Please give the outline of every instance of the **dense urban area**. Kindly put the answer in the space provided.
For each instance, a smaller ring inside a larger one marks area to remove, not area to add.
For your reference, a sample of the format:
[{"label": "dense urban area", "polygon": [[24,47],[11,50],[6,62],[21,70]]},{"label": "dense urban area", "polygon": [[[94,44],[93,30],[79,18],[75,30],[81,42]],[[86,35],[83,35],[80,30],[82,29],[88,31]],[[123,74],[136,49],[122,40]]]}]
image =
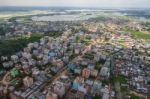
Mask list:
[{"label": "dense urban area", "polygon": [[47,8],[41,11],[33,9],[28,9],[26,12],[24,9],[17,8],[13,9],[6,13],[0,10],[0,99],[150,99],[150,15],[145,14],[148,10],[113,10],[105,9],[101,10],[95,9],[76,9],[78,10],[70,9],[58,9],[50,12]]}]

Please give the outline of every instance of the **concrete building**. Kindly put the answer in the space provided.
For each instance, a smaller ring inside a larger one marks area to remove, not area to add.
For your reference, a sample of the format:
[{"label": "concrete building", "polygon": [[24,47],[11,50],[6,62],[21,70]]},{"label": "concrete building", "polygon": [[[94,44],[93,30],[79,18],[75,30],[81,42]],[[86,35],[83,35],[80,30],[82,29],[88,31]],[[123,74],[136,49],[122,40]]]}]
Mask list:
[{"label": "concrete building", "polygon": [[26,76],[23,80],[24,86],[29,87],[33,84],[33,78],[27,76],[27,78]]},{"label": "concrete building", "polygon": [[58,99],[58,98],[57,94],[54,93],[50,91],[48,91],[48,93],[46,95],[46,99]]},{"label": "concrete building", "polygon": [[90,69],[86,68],[85,67],[82,71],[82,77],[87,78],[89,78],[91,72]]},{"label": "concrete building", "polygon": [[84,95],[85,97],[84,93],[73,89],[72,89],[67,93],[67,97],[66,95],[67,99],[84,99]]}]

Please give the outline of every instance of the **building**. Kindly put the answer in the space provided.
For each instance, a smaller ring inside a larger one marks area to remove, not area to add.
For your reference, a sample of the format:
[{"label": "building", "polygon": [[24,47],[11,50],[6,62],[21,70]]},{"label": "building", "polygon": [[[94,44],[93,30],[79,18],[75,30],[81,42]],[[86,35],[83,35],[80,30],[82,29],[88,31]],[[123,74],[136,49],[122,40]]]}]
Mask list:
[{"label": "building", "polygon": [[92,95],[93,94],[97,94],[98,93],[99,94],[101,90],[102,86],[102,83],[98,80],[96,80],[93,84],[93,86],[91,90]]},{"label": "building", "polygon": [[84,99],[84,95],[85,97],[84,93],[73,89],[72,89],[67,93],[67,97],[66,95],[67,99]]},{"label": "building", "polygon": [[91,72],[90,69],[86,68],[85,67],[82,71],[82,77],[87,78],[89,78]]},{"label": "building", "polygon": [[94,69],[95,70],[91,70],[91,75],[92,77],[96,77],[98,75],[98,71]]},{"label": "building", "polygon": [[110,76],[109,75],[109,68],[107,67],[102,67],[101,72],[100,70],[100,75],[106,77]]},{"label": "building", "polygon": [[48,91],[48,93],[46,95],[46,99],[58,99],[58,98],[57,94],[54,93],[50,91]]},{"label": "building", "polygon": [[1,97],[5,94],[3,93],[4,87],[3,86],[0,86],[0,97]]},{"label": "building", "polygon": [[27,76],[27,78],[26,76],[23,80],[24,86],[29,87],[33,84],[33,78]]},{"label": "building", "polygon": [[18,62],[18,58],[19,60],[18,56],[14,55],[13,56],[12,54],[11,59],[14,63]]},{"label": "building", "polygon": [[53,87],[53,91],[61,98],[65,93],[65,87],[63,83],[57,81],[57,82],[54,83]]},{"label": "building", "polygon": [[75,70],[74,68],[74,73],[80,75],[81,73],[81,69],[80,68],[76,68]]},{"label": "building", "polygon": [[72,63],[68,64],[68,66],[69,70],[74,71],[74,70],[76,67],[77,66],[73,63]]},{"label": "building", "polygon": [[10,93],[10,99],[21,99],[21,98],[13,93]]}]

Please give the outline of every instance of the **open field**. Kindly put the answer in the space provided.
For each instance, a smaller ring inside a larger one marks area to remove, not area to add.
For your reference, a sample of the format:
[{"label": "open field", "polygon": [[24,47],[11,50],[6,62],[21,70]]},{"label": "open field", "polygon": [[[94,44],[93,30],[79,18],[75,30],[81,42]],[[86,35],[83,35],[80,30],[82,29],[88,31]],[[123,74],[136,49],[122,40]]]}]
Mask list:
[{"label": "open field", "polygon": [[150,40],[150,34],[148,33],[136,31],[130,30],[125,30],[125,32],[131,33],[131,34],[134,38],[141,39]]},{"label": "open field", "polygon": [[143,32],[131,31],[131,34],[136,38],[146,39],[150,39],[150,34],[147,34]]}]

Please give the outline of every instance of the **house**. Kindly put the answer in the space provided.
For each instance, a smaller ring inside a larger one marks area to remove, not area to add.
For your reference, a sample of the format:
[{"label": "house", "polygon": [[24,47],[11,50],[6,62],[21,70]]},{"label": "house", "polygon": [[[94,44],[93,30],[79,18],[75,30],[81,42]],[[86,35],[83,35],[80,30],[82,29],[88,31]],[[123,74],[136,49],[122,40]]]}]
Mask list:
[{"label": "house", "polygon": [[9,68],[13,66],[13,62],[9,61],[10,62],[3,62],[2,64],[4,68]]},{"label": "house", "polygon": [[93,85],[94,81],[90,79],[87,79],[85,83],[91,86]]},{"label": "house", "polygon": [[7,61],[8,59],[8,57],[6,56],[1,56],[1,61]]},{"label": "house", "polygon": [[48,54],[49,57],[55,57],[56,55],[56,53],[52,51],[49,51]]},{"label": "house", "polygon": [[39,75],[40,74],[40,70],[37,68],[32,68],[32,76],[35,77]]},{"label": "house", "polygon": [[100,93],[102,87],[102,83],[98,80],[96,80],[95,82],[94,80],[93,86],[91,90],[91,93],[96,94],[96,93]]},{"label": "house", "polygon": [[39,43],[38,42],[34,42],[34,46],[33,44],[34,48],[38,48],[39,47]]},{"label": "house", "polygon": [[81,72],[81,69],[79,68],[75,68],[74,71],[75,74],[79,74],[80,76]]},{"label": "house", "polygon": [[96,67],[95,66],[94,64],[88,64],[88,68],[92,70]]},{"label": "house", "polygon": [[72,71],[74,71],[76,67],[76,64],[72,63],[69,63],[68,65],[68,69]]},{"label": "house", "polygon": [[28,60],[29,67],[30,66],[35,66],[36,64],[36,60],[32,59],[30,60]]},{"label": "house", "polygon": [[32,57],[33,56],[29,53],[24,52],[23,51],[22,56],[27,59],[31,59]]},{"label": "house", "polygon": [[51,67],[51,69],[50,69],[52,72],[52,74],[56,74],[59,70],[59,67],[55,66],[56,67]]},{"label": "house", "polygon": [[109,68],[107,67],[102,67],[100,73],[101,76],[108,77],[109,75]]},{"label": "house", "polygon": [[45,71],[40,71],[39,75],[34,78],[38,81],[44,82],[48,80],[48,78]]},{"label": "house", "polygon": [[30,43],[26,46],[29,48],[33,48],[34,46],[34,44],[32,43]]},{"label": "house", "polygon": [[39,54],[39,51],[34,49],[32,54],[36,56]]},{"label": "house", "polygon": [[11,59],[14,63],[18,62],[18,58],[19,60],[18,56],[14,55],[13,56],[12,54]]},{"label": "house", "polygon": [[27,74],[31,73],[31,70],[29,69],[31,69],[29,65],[23,65],[22,67],[25,74]]},{"label": "house", "polygon": [[81,53],[80,52],[80,47],[78,47],[74,49],[74,53],[77,54]]},{"label": "house", "polygon": [[81,65],[88,65],[88,64],[87,60],[82,60],[81,63]]},{"label": "house", "polygon": [[102,94],[103,92],[102,99],[109,99],[109,90],[107,85],[102,89],[101,90]]},{"label": "house", "polygon": [[93,77],[96,77],[98,74],[98,70],[94,70],[96,69],[92,70],[91,69],[91,74],[89,74]]},{"label": "house", "polygon": [[61,99],[62,97],[65,93],[66,92],[64,84],[58,81],[54,82],[56,83],[53,83],[52,87],[53,85],[53,90]]},{"label": "house", "polygon": [[97,61],[101,60],[100,59],[100,55],[99,54],[95,54],[94,56],[94,60]]},{"label": "house", "polygon": [[82,83],[84,83],[84,78],[80,77],[76,77],[76,78],[73,83],[72,88],[73,89],[78,90]]},{"label": "house", "polygon": [[74,81],[72,87],[72,89],[78,90],[78,89],[80,86],[80,82],[76,81]]},{"label": "house", "polygon": [[87,94],[87,89],[85,85],[83,83],[78,89],[78,91],[83,92],[85,94]]},{"label": "house", "polygon": [[69,56],[64,56],[62,60],[66,63],[70,62],[69,61]]},{"label": "house", "polygon": [[87,68],[84,68],[82,71],[82,77],[86,78],[90,78],[89,77],[91,73],[91,70]]}]

